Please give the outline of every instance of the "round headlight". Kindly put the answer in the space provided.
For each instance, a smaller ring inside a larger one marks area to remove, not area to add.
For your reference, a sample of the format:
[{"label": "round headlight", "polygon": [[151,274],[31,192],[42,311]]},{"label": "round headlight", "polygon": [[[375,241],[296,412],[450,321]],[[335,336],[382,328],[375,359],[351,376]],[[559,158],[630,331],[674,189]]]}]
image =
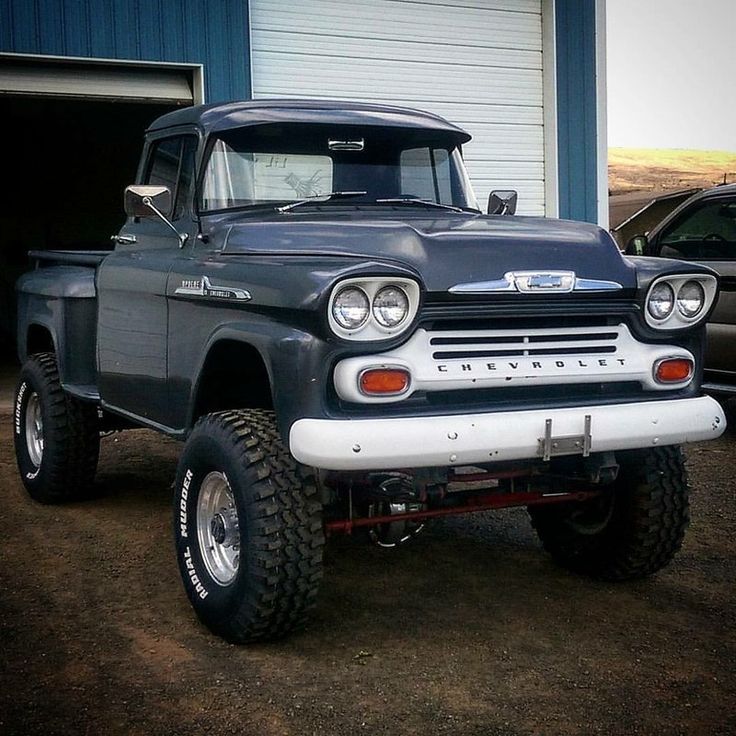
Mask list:
[{"label": "round headlight", "polygon": [[388,286],[379,290],[374,298],[373,305],[373,313],[377,322],[384,327],[391,328],[395,327],[405,320],[409,310],[409,302],[407,294],[401,288],[394,286]]},{"label": "round headlight", "polygon": [[691,280],[684,283],[680,288],[677,295],[677,307],[679,312],[685,317],[690,319],[695,317],[703,308],[705,301],[705,293],[701,284],[696,281]]},{"label": "round headlight", "polygon": [[345,329],[353,330],[362,326],[368,318],[370,311],[369,299],[363,290],[354,286],[348,286],[337,293],[332,304],[332,316],[339,325]]},{"label": "round headlight", "polygon": [[665,282],[661,282],[653,287],[650,291],[647,301],[647,308],[650,315],[656,320],[664,320],[671,314],[674,307],[675,297],[673,289],[669,283]]}]

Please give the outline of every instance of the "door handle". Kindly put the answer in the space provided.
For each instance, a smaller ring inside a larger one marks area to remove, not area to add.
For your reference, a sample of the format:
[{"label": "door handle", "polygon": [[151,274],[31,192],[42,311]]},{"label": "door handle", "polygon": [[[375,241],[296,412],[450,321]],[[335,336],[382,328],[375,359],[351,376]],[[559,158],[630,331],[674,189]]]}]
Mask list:
[{"label": "door handle", "polygon": [[117,234],[110,237],[112,242],[120,244],[134,244],[138,241],[135,235],[129,235]]}]

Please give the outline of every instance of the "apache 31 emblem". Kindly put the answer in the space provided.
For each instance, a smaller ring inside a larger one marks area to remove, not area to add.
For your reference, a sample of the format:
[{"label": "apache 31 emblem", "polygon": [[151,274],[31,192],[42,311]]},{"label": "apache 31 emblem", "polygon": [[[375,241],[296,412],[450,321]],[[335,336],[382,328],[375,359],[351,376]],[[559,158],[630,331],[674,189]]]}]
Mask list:
[{"label": "apache 31 emblem", "polygon": [[212,285],[208,277],[204,276],[200,279],[183,279],[180,286],[175,290],[175,294],[180,295],[249,301],[252,299],[250,292],[244,289],[222,286],[216,286]]}]

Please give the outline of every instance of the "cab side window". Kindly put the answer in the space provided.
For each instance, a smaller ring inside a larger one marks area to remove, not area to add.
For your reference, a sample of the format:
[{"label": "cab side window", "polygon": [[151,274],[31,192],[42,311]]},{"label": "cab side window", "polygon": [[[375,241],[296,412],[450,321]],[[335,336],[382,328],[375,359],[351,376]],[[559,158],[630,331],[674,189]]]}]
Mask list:
[{"label": "cab side window", "polygon": [[197,140],[195,136],[187,135],[158,140],[152,145],[149,155],[148,164],[143,184],[168,186],[172,195],[172,210],[163,214],[174,220],[179,219],[184,213],[194,179],[194,163]]}]

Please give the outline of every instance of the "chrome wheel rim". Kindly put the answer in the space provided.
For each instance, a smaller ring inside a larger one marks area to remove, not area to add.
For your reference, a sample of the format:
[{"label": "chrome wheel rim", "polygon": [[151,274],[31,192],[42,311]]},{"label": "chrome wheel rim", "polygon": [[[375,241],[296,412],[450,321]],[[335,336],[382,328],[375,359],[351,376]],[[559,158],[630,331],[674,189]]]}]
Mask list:
[{"label": "chrome wheel rim", "polygon": [[32,392],[28,398],[25,411],[25,435],[28,454],[32,464],[36,468],[40,468],[44,450],[43,421],[40,398],[36,392]]},{"label": "chrome wheel rim", "polygon": [[226,586],[233,582],[238,572],[240,557],[240,537],[238,516],[233,494],[226,476],[217,470],[209,473],[202,482],[197,505],[197,528],[198,540],[204,563],[211,577],[221,586]]}]

